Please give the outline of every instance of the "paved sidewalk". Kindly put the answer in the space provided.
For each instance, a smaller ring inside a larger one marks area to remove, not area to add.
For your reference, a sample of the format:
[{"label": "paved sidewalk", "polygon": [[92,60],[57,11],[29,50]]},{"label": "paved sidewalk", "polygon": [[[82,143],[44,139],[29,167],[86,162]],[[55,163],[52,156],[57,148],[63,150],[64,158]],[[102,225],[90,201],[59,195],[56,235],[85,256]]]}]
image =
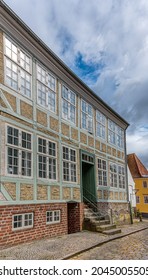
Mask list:
[{"label": "paved sidewalk", "polygon": [[79,253],[84,252],[89,249],[94,248],[108,242],[112,240],[118,239],[123,237],[148,228],[148,220],[144,220],[143,222],[136,222],[132,225],[126,225],[120,226],[122,233],[111,236],[107,236],[100,233],[84,231],[77,233],[54,238],[48,238],[32,242],[11,247],[6,249],[0,250],[0,259],[3,260],[54,260],[67,259]]}]

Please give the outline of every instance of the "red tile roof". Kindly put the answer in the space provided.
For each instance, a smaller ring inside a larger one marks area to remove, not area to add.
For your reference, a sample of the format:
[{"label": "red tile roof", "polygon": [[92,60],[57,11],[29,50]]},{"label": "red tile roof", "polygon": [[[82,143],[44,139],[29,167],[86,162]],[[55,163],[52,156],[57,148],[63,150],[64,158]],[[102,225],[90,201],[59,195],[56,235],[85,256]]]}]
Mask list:
[{"label": "red tile roof", "polygon": [[127,159],[128,165],[129,168],[133,178],[135,178],[148,177],[148,171],[137,156],[135,155],[137,154],[132,153],[134,154],[131,154],[127,155]]}]

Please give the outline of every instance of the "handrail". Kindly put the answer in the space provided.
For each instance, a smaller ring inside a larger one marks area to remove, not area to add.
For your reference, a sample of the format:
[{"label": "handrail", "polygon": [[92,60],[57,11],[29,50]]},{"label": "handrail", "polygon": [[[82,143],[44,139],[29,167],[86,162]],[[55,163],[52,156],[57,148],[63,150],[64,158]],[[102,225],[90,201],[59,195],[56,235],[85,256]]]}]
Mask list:
[{"label": "handrail", "polygon": [[[103,215],[109,216],[110,221],[111,225],[113,223],[112,216],[112,208],[108,207],[110,213],[106,212],[108,211],[104,211],[101,209],[102,210],[98,209],[98,203],[97,206],[95,203],[99,202],[97,201],[99,200],[101,203],[101,201],[102,200],[96,199],[96,196],[87,190],[85,188],[85,192],[89,194],[93,198],[94,202],[86,197],[86,196],[83,195],[84,200],[88,202],[86,203],[88,203],[96,210],[97,210],[96,212],[91,209],[91,213],[92,211],[94,215],[95,214],[99,219],[100,222],[100,216]],[[98,214],[99,212],[99,216]]]},{"label": "handrail", "polygon": [[[84,189],[84,192],[86,192],[90,195],[92,196],[93,200],[93,201],[98,202],[102,202],[100,199],[96,198],[96,196],[86,189]],[[107,208],[110,210],[112,210],[112,208],[110,207]]]}]

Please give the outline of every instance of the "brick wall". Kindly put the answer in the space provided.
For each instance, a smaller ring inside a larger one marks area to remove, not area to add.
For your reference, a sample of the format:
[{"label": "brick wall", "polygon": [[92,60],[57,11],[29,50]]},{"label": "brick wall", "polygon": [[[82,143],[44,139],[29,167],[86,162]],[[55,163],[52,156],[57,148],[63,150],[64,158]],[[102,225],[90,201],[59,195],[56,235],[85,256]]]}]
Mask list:
[{"label": "brick wall", "polygon": [[72,233],[78,232],[82,230],[83,216],[83,203],[69,203],[68,206],[68,232],[69,234]]},{"label": "brick wall", "polygon": [[[63,235],[68,233],[67,222],[67,204],[65,203],[52,203],[50,204],[22,205],[0,206],[0,248],[4,247],[14,245],[25,242],[31,241],[36,239],[40,239],[46,237],[50,237]],[[18,214],[29,213],[31,212],[35,213],[34,214],[34,224],[33,228],[27,229],[22,229],[13,231],[12,228],[12,215]],[[46,211],[51,210],[57,210],[61,210],[61,222],[56,224],[54,224],[46,225]]]}]

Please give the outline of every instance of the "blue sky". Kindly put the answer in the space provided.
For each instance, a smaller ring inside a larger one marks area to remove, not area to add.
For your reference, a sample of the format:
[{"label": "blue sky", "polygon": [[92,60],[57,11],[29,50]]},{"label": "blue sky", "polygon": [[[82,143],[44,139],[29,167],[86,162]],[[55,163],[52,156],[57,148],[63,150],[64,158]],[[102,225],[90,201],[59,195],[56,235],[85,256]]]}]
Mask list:
[{"label": "blue sky", "polygon": [[127,153],[136,153],[148,169],[148,154],[147,150],[148,138],[148,43],[148,1],[146,0],[84,0],[23,0],[4,0],[22,19],[67,65],[71,69],[108,104],[131,124],[127,131]]}]

